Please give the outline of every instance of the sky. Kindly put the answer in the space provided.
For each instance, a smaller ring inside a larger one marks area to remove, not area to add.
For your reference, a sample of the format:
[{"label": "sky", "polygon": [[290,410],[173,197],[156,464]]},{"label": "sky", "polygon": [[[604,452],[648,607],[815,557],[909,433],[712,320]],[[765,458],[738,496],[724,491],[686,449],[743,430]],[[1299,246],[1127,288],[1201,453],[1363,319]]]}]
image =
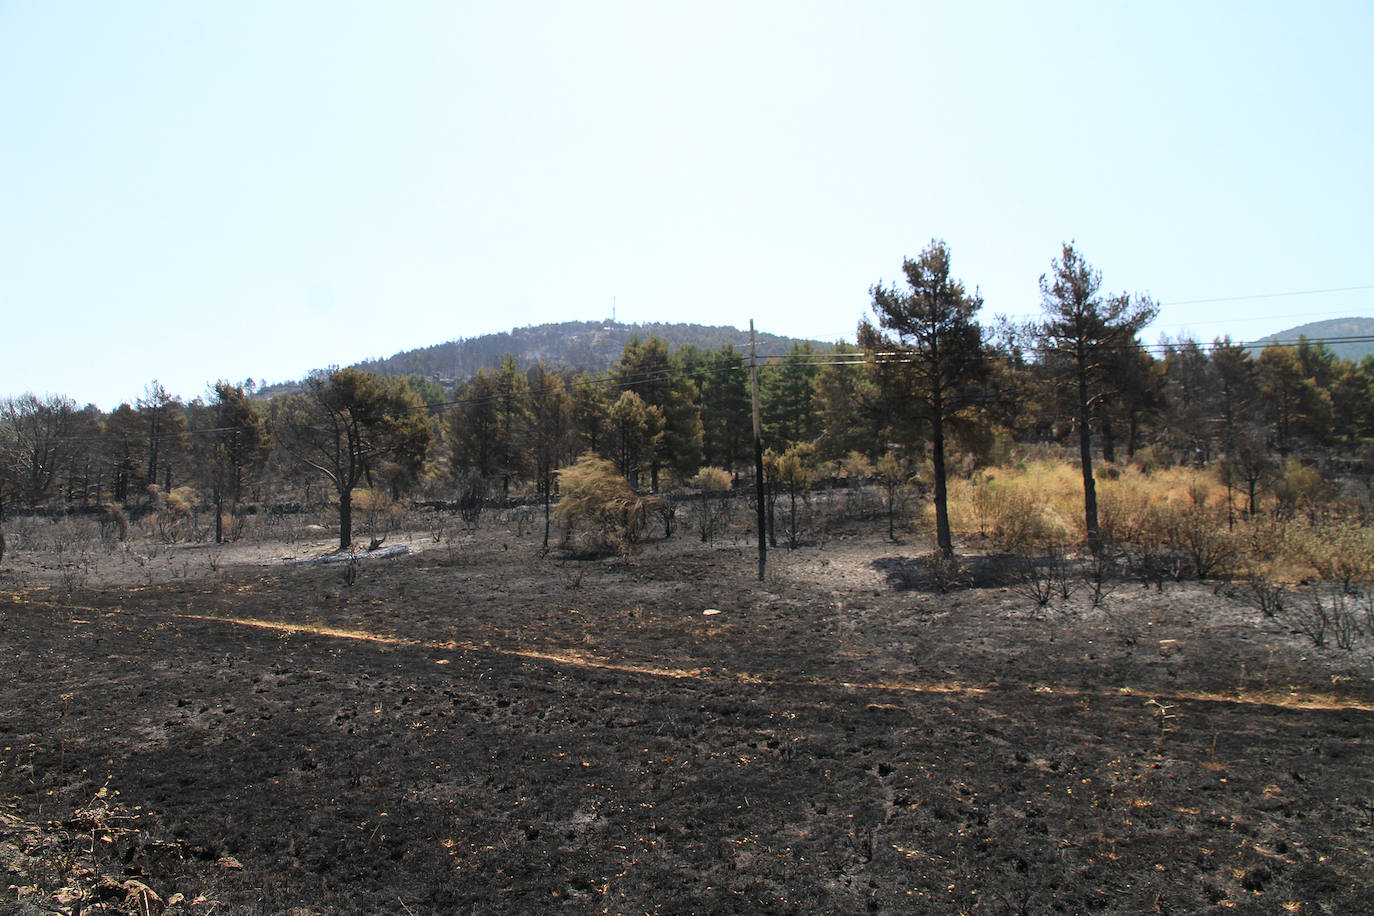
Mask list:
[{"label": "sky", "polygon": [[60,394],[107,409],[140,396],[153,379],[188,400],[218,379],[284,382],[316,369],[512,328],[566,320],[700,322],[824,340],[852,339],[876,284],[900,281],[902,260],[944,239],[957,277],[984,297],[984,317],[1033,318],[1040,310],[1039,280],[1068,241],[1102,274],[1104,290],[1152,296],[1162,307],[1143,337],[1254,338],[1308,321],[1374,313],[1374,6],[1366,2],[722,2],[216,2],[0,0],[0,395]]}]

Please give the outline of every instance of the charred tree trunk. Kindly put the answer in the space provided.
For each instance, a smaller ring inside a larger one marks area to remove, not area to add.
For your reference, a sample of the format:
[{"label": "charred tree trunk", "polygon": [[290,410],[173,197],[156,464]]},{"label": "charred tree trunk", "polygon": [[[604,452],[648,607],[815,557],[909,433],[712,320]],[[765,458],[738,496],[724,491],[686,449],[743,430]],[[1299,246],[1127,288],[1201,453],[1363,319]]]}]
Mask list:
[{"label": "charred tree trunk", "polygon": [[340,536],[339,545],[339,550],[348,550],[351,546],[352,504],[352,493],[351,488],[343,488],[339,493]]},{"label": "charred tree trunk", "polygon": [[1089,548],[1095,555],[1101,552],[1101,541],[1099,532],[1097,499],[1093,469],[1090,418],[1091,414],[1088,390],[1088,376],[1085,363],[1086,357],[1080,355],[1078,377],[1079,421],[1079,441],[1084,493],[1085,528]]},{"label": "charred tree trunk", "polygon": [[[943,422],[943,404],[937,390],[932,405],[932,457],[934,480],[934,501],[935,505],[938,549],[945,557],[953,557],[953,550],[947,502],[947,476]],[[891,519],[889,519],[889,537],[892,536]]]},{"label": "charred tree trunk", "polygon": [[545,552],[548,550],[551,526],[551,493],[552,487],[550,477],[546,472],[542,484],[543,494],[544,516],[544,528],[542,548]]},{"label": "charred tree trunk", "polygon": [[224,499],[223,488],[217,481],[212,495],[215,508],[215,540],[216,544],[223,544],[223,513]]},{"label": "charred tree trunk", "polygon": [[1105,415],[1100,415],[1099,420],[1102,431],[1102,442],[1103,460],[1108,464],[1116,462],[1115,439],[1112,425],[1110,421]]}]

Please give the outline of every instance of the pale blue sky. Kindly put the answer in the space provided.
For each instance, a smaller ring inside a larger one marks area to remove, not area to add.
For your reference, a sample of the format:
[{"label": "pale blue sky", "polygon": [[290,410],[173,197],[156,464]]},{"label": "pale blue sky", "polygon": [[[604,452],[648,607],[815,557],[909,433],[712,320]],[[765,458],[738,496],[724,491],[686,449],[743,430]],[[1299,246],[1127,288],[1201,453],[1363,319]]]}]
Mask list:
[{"label": "pale blue sky", "polygon": [[1366,3],[627,3],[56,2],[0,0],[0,394],[59,392],[106,408],[138,396],[151,378],[189,399],[217,378],[287,380],[319,367],[533,323],[616,316],[625,321],[694,321],[826,339],[853,335],[875,282],[899,279],[901,261],[938,237],[950,244],[955,274],[984,294],[987,315],[1036,313],[1038,279],[1070,238],[1114,290],[1148,293],[1167,305],[1148,334],[1255,337],[1307,320],[1374,313],[1374,290],[1168,306],[1173,302],[1373,285],[1374,7]]}]

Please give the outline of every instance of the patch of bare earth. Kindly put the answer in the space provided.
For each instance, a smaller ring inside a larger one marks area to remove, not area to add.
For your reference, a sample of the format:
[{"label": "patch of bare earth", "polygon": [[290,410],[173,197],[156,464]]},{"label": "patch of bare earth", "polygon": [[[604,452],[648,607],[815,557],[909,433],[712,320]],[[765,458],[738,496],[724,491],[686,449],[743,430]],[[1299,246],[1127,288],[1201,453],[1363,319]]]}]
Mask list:
[{"label": "patch of bare earth", "polygon": [[108,586],[13,578],[0,582],[0,644],[8,674],[0,684],[0,844],[9,904],[36,912],[584,912],[1365,913],[1374,909],[1371,646],[1320,648],[1211,585],[1119,583],[1102,607],[1081,591],[1042,610],[1011,584],[934,593],[909,574],[910,551],[872,536],[772,554],[770,575],[758,582],[753,545],[705,546],[688,537],[647,543],[631,560],[575,561],[540,551],[534,536],[487,530],[404,556],[359,563],[351,581],[342,568],[221,562],[203,575]]}]

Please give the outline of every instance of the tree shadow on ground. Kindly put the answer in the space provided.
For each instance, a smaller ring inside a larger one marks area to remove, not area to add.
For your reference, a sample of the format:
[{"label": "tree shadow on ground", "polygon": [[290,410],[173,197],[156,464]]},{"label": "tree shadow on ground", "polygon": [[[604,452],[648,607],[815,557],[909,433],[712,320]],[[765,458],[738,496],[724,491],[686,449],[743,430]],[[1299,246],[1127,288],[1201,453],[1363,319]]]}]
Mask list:
[{"label": "tree shadow on ground", "polygon": [[917,557],[887,557],[873,560],[872,567],[883,575],[888,585],[898,591],[944,592],[957,588],[993,588],[1013,585],[1025,576],[1026,558],[1012,554],[994,554],[957,557],[953,562],[935,554]]}]

